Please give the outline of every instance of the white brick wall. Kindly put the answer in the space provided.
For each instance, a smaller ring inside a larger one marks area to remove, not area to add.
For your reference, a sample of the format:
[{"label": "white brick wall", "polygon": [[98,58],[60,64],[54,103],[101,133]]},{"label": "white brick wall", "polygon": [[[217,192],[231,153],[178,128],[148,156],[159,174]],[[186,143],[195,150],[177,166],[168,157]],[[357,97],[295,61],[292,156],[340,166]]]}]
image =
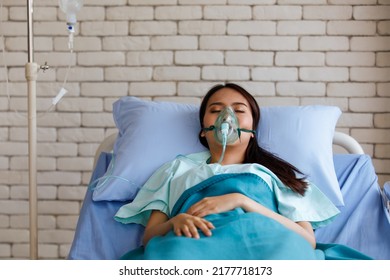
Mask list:
[{"label": "white brick wall", "polygon": [[[65,15],[59,10],[57,1],[35,0],[34,5],[34,33],[35,61],[41,65],[46,62],[52,67],[46,72],[40,71],[37,85],[38,129],[38,165],[39,257],[45,259],[66,258],[71,244],[81,205],[91,174],[94,153],[100,141],[115,130],[112,114],[112,103],[121,96],[132,95],[145,98],[198,104],[206,91],[217,82],[232,81],[239,82],[256,96],[262,105],[293,105],[326,104],[339,106],[343,112],[336,129],[350,134],[361,142],[366,152],[372,157],[381,185],[390,178],[390,0],[148,0],[86,0],[85,5],[78,15],[78,23],[74,41],[74,53],[68,53]],[[0,259],[29,258],[28,205],[28,164],[25,65],[27,58],[26,0],[3,0],[0,47],[5,49],[5,56],[0,56],[0,224]],[[52,112],[45,112],[64,81],[69,62],[73,65],[66,86],[69,92]]]}]

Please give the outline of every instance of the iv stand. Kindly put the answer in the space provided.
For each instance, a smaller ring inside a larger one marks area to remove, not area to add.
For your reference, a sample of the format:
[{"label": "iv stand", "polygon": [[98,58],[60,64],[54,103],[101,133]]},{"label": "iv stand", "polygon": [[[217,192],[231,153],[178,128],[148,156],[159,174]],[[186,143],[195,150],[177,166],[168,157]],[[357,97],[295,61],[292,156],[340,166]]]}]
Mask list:
[{"label": "iv stand", "polygon": [[25,67],[25,75],[28,86],[28,136],[29,142],[28,146],[29,154],[29,215],[30,237],[30,259],[34,260],[38,259],[38,229],[37,222],[38,218],[37,209],[37,170],[36,166],[37,158],[37,136],[36,129],[37,125],[36,114],[36,83],[38,71],[38,64],[33,62],[33,4],[33,0],[27,0],[28,42],[28,61]]}]

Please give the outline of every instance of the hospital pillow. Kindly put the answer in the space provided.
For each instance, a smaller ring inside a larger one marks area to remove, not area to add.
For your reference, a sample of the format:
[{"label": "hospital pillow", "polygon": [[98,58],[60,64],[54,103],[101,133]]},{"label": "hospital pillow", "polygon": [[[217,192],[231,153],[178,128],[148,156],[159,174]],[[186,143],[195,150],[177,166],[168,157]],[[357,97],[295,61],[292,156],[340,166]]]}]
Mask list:
[{"label": "hospital pillow", "polygon": [[[205,150],[197,138],[200,128],[198,117],[199,106],[169,102],[144,101],[135,97],[122,97],[113,104],[113,117],[119,132],[113,150],[113,159],[108,167],[106,174],[99,181],[94,190],[93,197],[94,201],[109,200],[132,200],[140,188],[159,166],[173,159],[179,154],[186,154]],[[314,183],[338,206],[343,206],[343,200],[333,165],[332,142],[335,127],[341,112],[339,108],[332,106],[319,106],[312,106],[261,107],[261,120],[259,124],[257,137],[260,145],[293,164],[307,175],[310,180]]]}]

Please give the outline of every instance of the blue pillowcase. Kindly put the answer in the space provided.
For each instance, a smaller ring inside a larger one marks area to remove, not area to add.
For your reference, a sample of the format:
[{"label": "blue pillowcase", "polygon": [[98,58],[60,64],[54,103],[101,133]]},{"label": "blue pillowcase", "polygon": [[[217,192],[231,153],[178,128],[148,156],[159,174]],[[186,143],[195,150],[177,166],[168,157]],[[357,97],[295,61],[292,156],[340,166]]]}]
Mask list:
[{"label": "blue pillowcase", "polygon": [[302,172],[306,175],[308,180],[317,185],[324,194],[337,206],[344,206],[344,201],[340,189],[333,163],[333,147],[332,142],[336,124],[341,114],[341,110],[337,107],[333,106],[312,105],[310,106],[290,106],[268,107],[261,108],[261,116],[257,135],[260,146],[273,153],[297,167]]},{"label": "blue pillowcase", "polygon": [[[140,188],[153,173],[164,163],[172,160],[179,154],[186,154],[203,151],[207,149],[198,141],[200,126],[198,114],[199,106],[195,105],[166,102],[145,101],[135,97],[122,97],[113,104],[113,117],[119,132],[113,148],[113,158],[108,167],[106,174],[98,181],[93,194],[93,200],[97,201],[106,200],[123,201],[132,200]],[[262,147],[276,154],[294,165],[308,176],[311,181],[337,206],[343,206],[343,200],[333,164],[332,141],[336,124],[341,114],[339,107],[315,105],[317,106],[300,106],[266,107],[261,108],[261,118],[257,132],[258,141]]]}]

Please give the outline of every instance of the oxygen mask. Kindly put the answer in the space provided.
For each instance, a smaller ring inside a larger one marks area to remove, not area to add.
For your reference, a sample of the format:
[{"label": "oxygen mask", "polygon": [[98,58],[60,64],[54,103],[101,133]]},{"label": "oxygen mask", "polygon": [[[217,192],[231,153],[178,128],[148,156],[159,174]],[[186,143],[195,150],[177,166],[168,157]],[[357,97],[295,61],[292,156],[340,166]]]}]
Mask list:
[{"label": "oxygen mask", "polygon": [[226,146],[235,142],[240,138],[242,131],[246,132],[255,133],[255,130],[242,129],[239,127],[239,123],[234,111],[231,107],[225,107],[219,114],[214,124],[208,128],[204,128],[205,131],[213,131],[214,137],[222,146],[223,150],[220,158],[218,163],[221,163],[224,157]]}]

